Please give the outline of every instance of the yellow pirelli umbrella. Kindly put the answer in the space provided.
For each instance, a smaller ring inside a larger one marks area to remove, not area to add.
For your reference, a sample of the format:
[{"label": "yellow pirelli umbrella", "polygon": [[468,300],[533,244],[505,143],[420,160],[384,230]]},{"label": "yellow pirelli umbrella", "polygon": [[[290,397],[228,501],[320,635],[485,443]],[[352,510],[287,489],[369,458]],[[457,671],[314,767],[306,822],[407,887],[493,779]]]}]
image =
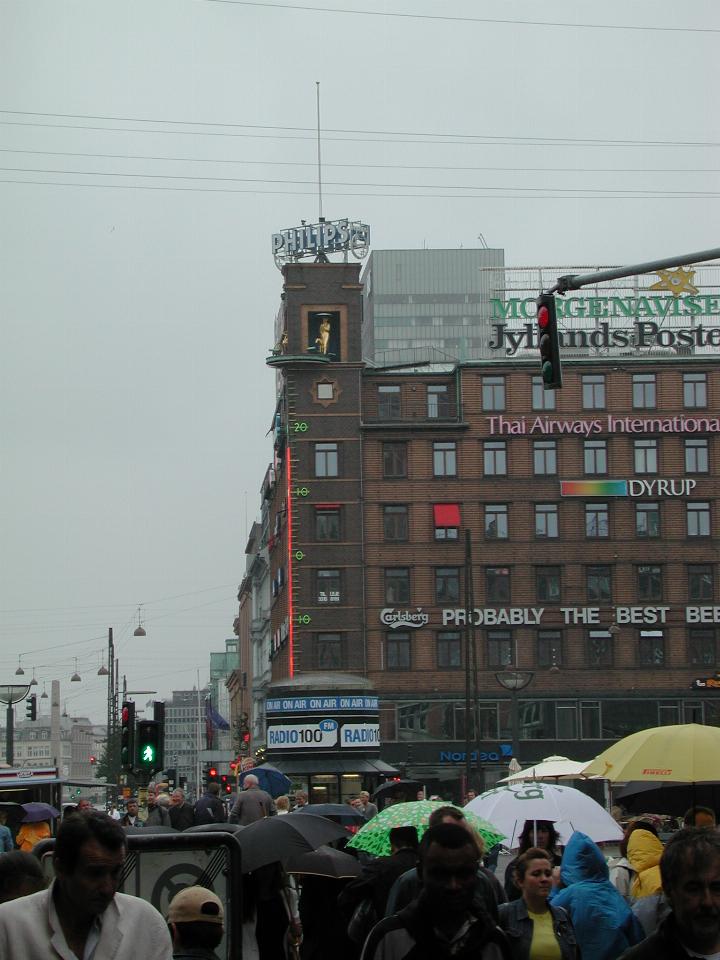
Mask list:
[{"label": "yellow pirelli umbrella", "polygon": [[610,747],[598,756],[583,769],[582,776],[604,778],[614,782],[643,781],[647,782],[658,781],[689,783],[720,781],[720,728],[696,724],[682,724],[646,729],[626,737]]}]

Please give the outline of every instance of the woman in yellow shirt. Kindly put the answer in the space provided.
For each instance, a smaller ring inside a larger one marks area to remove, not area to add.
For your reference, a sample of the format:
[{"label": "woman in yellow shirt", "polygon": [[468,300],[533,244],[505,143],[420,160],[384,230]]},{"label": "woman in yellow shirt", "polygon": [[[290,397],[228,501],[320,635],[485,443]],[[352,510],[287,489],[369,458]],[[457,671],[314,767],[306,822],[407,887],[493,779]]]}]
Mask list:
[{"label": "woman in yellow shirt", "polygon": [[553,864],[547,851],[540,848],[530,848],[518,859],[515,869],[515,881],[521,891],[521,899],[500,905],[500,925],[510,941],[513,960],[579,960],[580,956],[571,922],[565,910],[547,903],[552,886],[552,876]]}]

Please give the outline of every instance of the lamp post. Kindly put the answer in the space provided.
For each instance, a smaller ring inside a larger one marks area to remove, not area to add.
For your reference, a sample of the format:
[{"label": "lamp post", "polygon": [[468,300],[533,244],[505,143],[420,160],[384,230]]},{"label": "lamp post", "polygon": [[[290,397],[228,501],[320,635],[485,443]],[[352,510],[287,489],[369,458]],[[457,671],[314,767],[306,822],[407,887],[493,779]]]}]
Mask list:
[{"label": "lamp post", "polygon": [[9,684],[0,686],[0,703],[7,703],[6,722],[6,762],[9,767],[12,767],[14,762],[14,704],[25,699],[30,689],[30,684]]},{"label": "lamp post", "polygon": [[508,668],[495,674],[497,682],[510,693],[511,703],[511,736],[513,757],[519,760],[518,756],[519,748],[519,731],[517,694],[531,683],[534,677],[534,672]]}]

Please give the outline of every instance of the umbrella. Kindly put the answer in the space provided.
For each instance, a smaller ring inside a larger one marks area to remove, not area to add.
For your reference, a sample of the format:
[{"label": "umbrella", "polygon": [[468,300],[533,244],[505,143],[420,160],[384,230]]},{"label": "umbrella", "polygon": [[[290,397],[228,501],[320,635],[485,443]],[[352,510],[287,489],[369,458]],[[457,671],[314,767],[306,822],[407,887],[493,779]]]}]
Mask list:
[{"label": "umbrella", "polygon": [[416,791],[423,788],[423,784],[419,781],[408,779],[388,780],[376,788],[372,795],[373,800],[391,795],[396,791],[402,793],[408,791]]},{"label": "umbrella", "polygon": [[240,774],[239,781],[241,786],[244,782],[245,778],[251,774],[257,776],[259,787],[269,793],[273,798],[287,793],[291,786],[291,780],[281,771],[277,768],[269,764],[262,764]]},{"label": "umbrella", "polygon": [[[364,825],[348,843],[348,847],[359,849],[377,856],[389,856],[391,852],[389,833],[393,828],[411,826],[416,828],[419,840],[427,829],[430,815],[437,808],[449,806],[446,802],[423,800],[396,804],[384,809]],[[462,812],[468,821],[483,839],[488,849],[503,839],[504,834],[490,823],[465,808]]]},{"label": "umbrella", "polygon": [[208,823],[193,826],[185,829],[183,833],[225,832],[234,834],[244,829],[244,826],[236,823],[220,822],[216,823]]},{"label": "umbrella", "polygon": [[25,813],[23,819],[23,823],[31,823],[51,820],[56,818],[60,815],[58,810],[50,804],[42,802],[30,802],[21,805]]},{"label": "umbrella", "polygon": [[687,784],[655,782],[631,782],[613,791],[613,800],[621,804],[631,813],[635,815],[653,811],[658,813],[681,817],[691,806],[703,805],[720,810],[720,784]]},{"label": "umbrella", "polygon": [[497,782],[502,783],[516,783],[531,780],[545,780],[576,779],[580,778],[587,763],[578,761],[574,761],[562,756],[552,756],[544,759],[539,763],[514,773]]},{"label": "umbrella", "polygon": [[285,863],[293,855],[311,851],[325,844],[348,836],[345,828],[325,818],[312,815],[287,815],[268,817],[246,826],[236,837],[243,850],[242,863],[242,871],[246,873],[268,864],[276,862]]},{"label": "umbrella", "polygon": [[598,776],[614,782],[646,781],[661,781],[685,783],[708,781],[720,781],[720,728],[697,724],[684,724],[651,728],[634,733],[614,744],[594,759],[583,771],[585,776]]},{"label": "umbrella", "polygon": [[358,810],[346,804],[324,803],[306,805],[297,809],[290,815],[301,814],[312,814],[318,816],[322,816],[345,825],[362,824],[367,822],[366,816]]},{"label": "umbrella", "polygon": [[541,820],[553,822],[563,844],[578,829],[597,842],[622,840],[623,831],[604,808],[589,796],[571,787],[539,782],[509,784],[487,791],[471,801],[464,809],[465,814],[470,811],[491,821],[509,838],[508,846],[516,848],[525,820]]},{"label": "umbrella", "polygon": [[355,857],[329,846],[324,846],[317,850],[295,855],[289,858],[285,865],[286,872],[327,877],[337,879],[358,877],[362,871],[362,867]]}]

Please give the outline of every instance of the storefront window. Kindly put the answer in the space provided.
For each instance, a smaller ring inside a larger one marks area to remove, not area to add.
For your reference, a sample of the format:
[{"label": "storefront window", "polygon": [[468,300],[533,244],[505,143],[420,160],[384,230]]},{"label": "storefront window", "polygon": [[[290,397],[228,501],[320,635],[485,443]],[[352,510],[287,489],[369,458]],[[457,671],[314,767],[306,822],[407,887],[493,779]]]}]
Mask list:
[{"label": "storefront window", "polygon": [[602,701],[602,737],[609,739],[620,739],[632,733],[658,725],[658,706],[656,701],[650,700],[638,700],[619,699]]},{"label": "storefront window", "polygon": [[525,701],[518,704],[519,719],[518,723],[519,731],[519,736],[521,740],[555,739],[556,735],[555,713],[554,709],[555,705],[553,701]]},{"label": "storefront window", "polygon": [[336,774],[318,774],[310,777],[310,803],[335,803],[339,802],[338,777]]}]

